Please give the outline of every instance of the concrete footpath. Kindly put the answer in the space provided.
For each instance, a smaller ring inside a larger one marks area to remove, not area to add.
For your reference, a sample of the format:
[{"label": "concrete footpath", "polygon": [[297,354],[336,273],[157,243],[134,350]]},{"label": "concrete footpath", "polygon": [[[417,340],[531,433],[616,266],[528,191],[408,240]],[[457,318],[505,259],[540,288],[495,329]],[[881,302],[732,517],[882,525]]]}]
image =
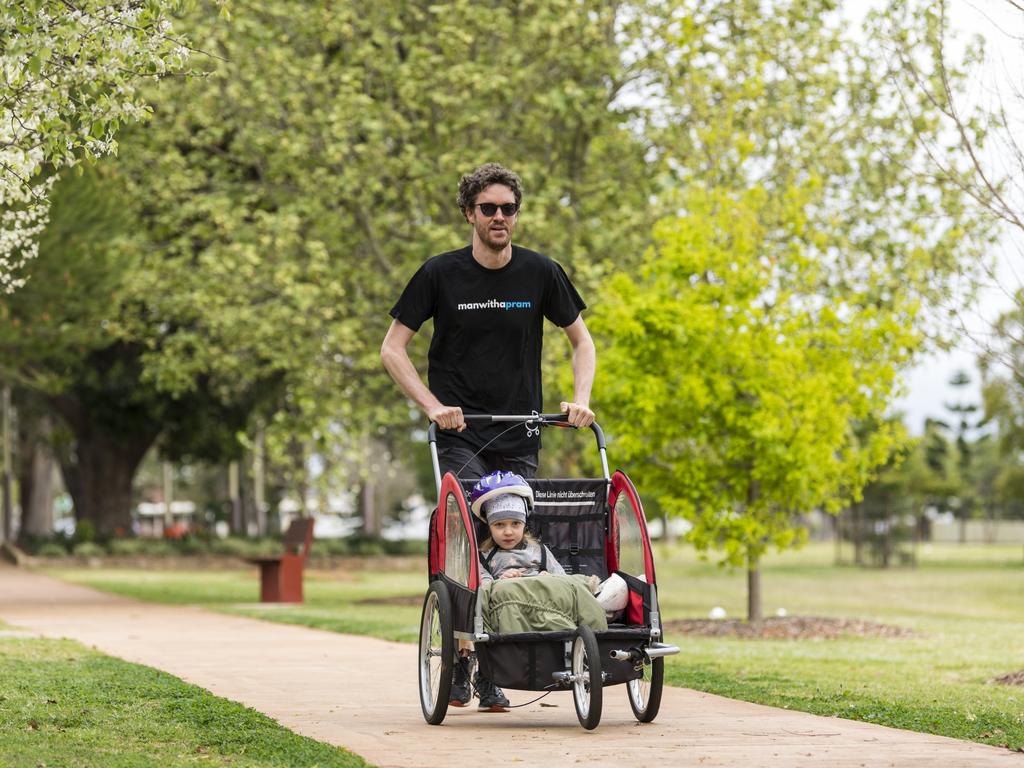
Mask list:
[{"label": "concrete footpath", "polygon": [[[21,569],[0,566],[0,620],[47,637],[72,638],[108,654],[161,670],[264,713],[300,734],[347,748],[380,768],[449,767],[512,763],[545,767],[710,766],[778,767],[915,766],[938,768],[961,766],[1024,766],[1024,755],[998,748],[834,718],[827,718],[735,701],[686,689],[666,688],[659,718],[653,724],[637,725],[629,708],[624,685],[607,689],[603,719],[597,730],[589,733],[578,726],[570,693],[554,693],[538,703],[504,714],[481,714],[473,710],[451,710],[440,728],[426,725],[418,704],[416,646],[217,614],[194,608],[141,603],[68,584]],[[513,704],[530,700],[536,694],[509,692]]]}]

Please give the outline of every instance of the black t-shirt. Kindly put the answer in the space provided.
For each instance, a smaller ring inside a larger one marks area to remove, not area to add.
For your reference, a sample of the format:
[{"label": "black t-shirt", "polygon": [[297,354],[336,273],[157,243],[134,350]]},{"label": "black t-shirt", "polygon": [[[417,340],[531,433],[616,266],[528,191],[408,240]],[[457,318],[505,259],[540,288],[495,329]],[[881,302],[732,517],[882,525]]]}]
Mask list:
[{"label": "black t-shirt", "polygon": [[[462,407],[464,413],[529,414],[542,408],[541,357],[544,317],[561,327],[571,325],[586,306],[560,265],[539,253],[513,245],[511,262],[498,269],[488,269],[473,259],[471,245],[428,259],[413,276],[389,314],[415,332],[427,318],[434,317],[434,328],[428,356],[428,387],[443,404]],[[537,452],[540,441],[519,424],[489,444],[486,449],[512,456]],[[439,444],[460,440],[478,449],[512,425],[497,424],[484,427],[473,425],[461,433],[448,430],[439,431]]]}]

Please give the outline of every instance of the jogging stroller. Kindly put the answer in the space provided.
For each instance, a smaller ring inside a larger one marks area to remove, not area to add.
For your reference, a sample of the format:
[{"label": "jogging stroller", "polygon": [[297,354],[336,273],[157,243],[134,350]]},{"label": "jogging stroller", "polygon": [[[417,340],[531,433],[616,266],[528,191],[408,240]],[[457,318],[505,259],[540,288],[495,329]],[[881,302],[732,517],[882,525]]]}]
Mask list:
[{"label": "jogging stroller", "polygon": [[[663,689],[664,656],[678,653],[680,648],[663,643],[652,550],[640,498],[628,477],[621,470],[609,475],[604,434],[596,422],[590,427],[596,438],[603,474],[601,478],[528,480],[536,500],[527,526],[549,548],[568,573],[595,575],[602,580],[616,572],[628,585],[628,602],[619,620],[598,632],[583,624],[576,629],[502,634],[485,632],[478,562],[478,533],[476,519],[470,512],[466,494],[477,478],[461,479],[449,472],[441,478],[436,445],[436,424],[429,427],[428,438],[439,502],[430,519],[428,553],[429,586],[421,615],[418,661],[420,702],[426,723],[440,725],[447,713],[458,640],[473,641],[481,674],[500,687],[528,691],[572,690],[577,717],[584,729],[595,729],[601,720],[604,687],[625,683],[632,711],[639,722],[653,722],[659,710]],[[521,423],[532,429],[552,426],[571,428],[563,414],[533,414],[529,416],[466,415],[467,424],[502,422]]]}]

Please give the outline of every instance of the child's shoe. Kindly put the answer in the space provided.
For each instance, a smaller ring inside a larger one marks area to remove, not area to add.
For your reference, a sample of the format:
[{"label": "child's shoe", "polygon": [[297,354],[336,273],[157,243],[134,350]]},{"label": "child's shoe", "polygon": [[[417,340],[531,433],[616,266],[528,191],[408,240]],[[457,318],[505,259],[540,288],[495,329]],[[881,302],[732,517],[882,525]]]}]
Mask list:
[{"label": "child's shoe", "polygon": [[454,664],[449,706],[464,707],[468,705],[471,699],[470,680],[470,659],[466,656],[458,656]]},{"label": "child's shoe", "polygon": [[500,688],[495,685],[489,680],[476,673],[474,681],[474,685],[480,701],[477,711],[486,712],[507,712],[510,705],[509,701]]}]

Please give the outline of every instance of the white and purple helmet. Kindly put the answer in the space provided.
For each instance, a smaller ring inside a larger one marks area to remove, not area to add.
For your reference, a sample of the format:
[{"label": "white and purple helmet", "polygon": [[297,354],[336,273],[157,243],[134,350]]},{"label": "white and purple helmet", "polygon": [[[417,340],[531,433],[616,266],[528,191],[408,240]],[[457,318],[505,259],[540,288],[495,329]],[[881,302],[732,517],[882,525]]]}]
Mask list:
[{"label": "white and purple helmet", "polygon": [[510,494],[520,496],[526,500],[527,512],[533,508],[533,491],[523,477],[512,472],[506,472],[498,470],[482,477],[473,487],[469,495],[470,503],[472,512],[482,520],[487,520],[482,508],[487,501],[501,495]]}]

